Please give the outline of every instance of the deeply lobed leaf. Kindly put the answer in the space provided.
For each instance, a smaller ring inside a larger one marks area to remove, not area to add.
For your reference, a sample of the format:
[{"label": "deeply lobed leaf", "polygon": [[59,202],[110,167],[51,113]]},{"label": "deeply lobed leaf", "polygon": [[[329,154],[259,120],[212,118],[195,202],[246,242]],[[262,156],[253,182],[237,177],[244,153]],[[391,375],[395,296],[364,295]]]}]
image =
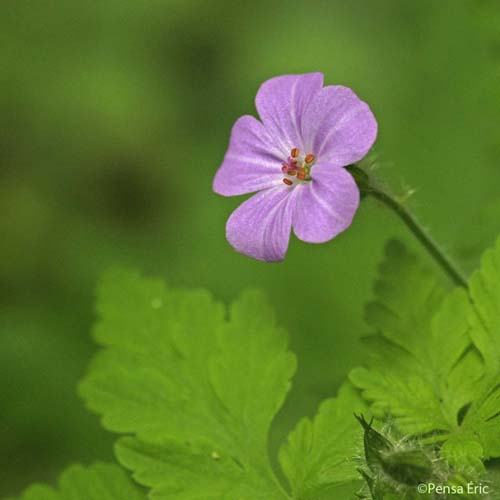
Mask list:
[{"label": "deeply lobed leaf", "polygon": [[287,493],[276,478],[269,461],[267,437],[272,420],[282,404],[295,369],[295,357],[288,351],[286,333],[276,326],[274,316],[260,293],[248,292],[232,305],[226,318],[225,309],[204,291],[179,292],[167,290],[161,282],[142,278],[136,273],[114,271],[106,276],[99,290],[98,307],[100,319],[94,334],[103,348],[96,356],[80,389],[89,407],[102,415],[103,424],[111,431],[130,435],[117,440],[116,453],[121,463],[134,472],[134,478],[151,489],[150,498],[185,500],[204,499],[223,500],[320,499],[334,487],[358,478],[350,458],[358,449],[361,430],[352,415],[365,407],[352,388],[344,388],[337,399],[325,402],[314,422],[302,421],[281,453],[282,464],[292,491]]},{"label": "deeply lobed leaf", "polygon": [[306,500],[315,500],[321,498],[334,498],[336,489],[340,484],[351,483],[352,490],[356,489],[359,478],[355,457],[359,457],[362,449],[362,429],[352,414],[365,412],[367,408],[365,404],[351,385],[345,384],[340,390],[337,397],[323,402],[313,421],[305,417],[290,435],[287,442],[280,450],[280,461],[291,486],[294,497]]},{"label": "deeply lobed leaf", "polygon": [[290,379],[295,370],[295,358],[287,349],[287,336],[275,324],[274,316],[258,292],[245,293],[231,308],[228,321],[223,307],[204,291],[174,292],[167,290],[159,281],[144,279],[133,273],[114,272],[105,278],[99,292],[100,321],[96,329],[96,338],[105,348],[93,362],[89,374],[81,385],[81,392],[90,407],[103,415],[103,423],[110,430],[136,436],[119,441],[117,456],[136,473],[138,480],[151,487],[154,498],[253,498],[287,498],[270,467],[267,449],[267,436],[271,421],[281,405],[290,385]]},{"label": "deeply lobed leaf", "polygon": [[392,418],[402,434],[421,436],[430,441],[443,442],[442,454],[452,465],[481,469],[484,458],[500,456],[497,416],[500,411],[498,384],[500,380],[499,359],[496,352],[500,352],[500,246],[486,253],[481,268],[471,279],[470,297],[464,289],[457,289],[447,294],[434,275],[427,270],[398,243],[390,243],[375,290],[377,299],[367,308],[367,321],[378,333],[367,338],[368,358],[367,365],[351,372],[351,379],[371,404],[372,411],[380,418]]}]

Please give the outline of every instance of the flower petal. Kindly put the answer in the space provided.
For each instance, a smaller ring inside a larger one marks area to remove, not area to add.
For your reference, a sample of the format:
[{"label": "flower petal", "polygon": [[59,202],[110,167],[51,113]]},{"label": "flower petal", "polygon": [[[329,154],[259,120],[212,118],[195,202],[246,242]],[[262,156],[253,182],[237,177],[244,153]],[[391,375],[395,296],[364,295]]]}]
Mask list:
[{"label": "flower petal", "polygon": [[296,147],[303,149],[302,130],[302,120],[306,110],[323,85],[323,75],[319,72],[300,75],[285,75],[270,79],[262,84],[256,96],[256,108],[266,128],[284,155],[284,160],[288,157],[292,148]]},{"label": "flower petal", "polygon": [[268,188],[281,183],[282,179],[281,166],[283,159],[279,150],[273,146],[267,131],[257,119],[249,115],[245,115],[237,120],[232,129],[229,146],[222,164],[216,174],[213,184],[213,189],[216,193],[226,196],[231,196],[249,193]]},{"label": "flower petal", "polygon": [[239,252],[259,260],[270,262],[280,261],[284,259],[288,246],[292,223],[293,205],[295,196],[294,189],[280,186],[260,192],[244,202],[235,210],[227,221],[226,230],[226,236],[230,244]]},{"label": "flower petal", "polygon": [[345,169],[329,164],[322,163],[314,166],[312,170],[313,180],[306,185],[302,185],[295,188],[298,192],[294,206],[293,223],[294,232],[299,239],[312,243],[322,243],[330,240],[350,226],[360,201],[359,190],[353,178]]},{"label": "flower petal", "polygon": [[375,141],[377,134],[377,123],[373,114],[367,104],[359,99],[351,89],[341,86],[326,86],[318,93],[308,107],[303,120],[303,132],[306,150],[313,153],[322,162],[328,162],[335,166],[344,166],[358,161],[365,156]]}]

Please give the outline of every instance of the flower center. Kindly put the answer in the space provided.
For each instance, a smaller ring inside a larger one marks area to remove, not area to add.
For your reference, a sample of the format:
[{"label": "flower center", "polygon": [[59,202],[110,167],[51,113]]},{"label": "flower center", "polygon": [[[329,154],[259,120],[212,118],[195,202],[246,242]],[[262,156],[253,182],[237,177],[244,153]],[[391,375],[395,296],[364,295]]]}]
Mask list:
[{"label": "flower center", "polygon": [[311,180],[310,172],[315,160],[315,156],[311,153],[304,156],[301,156],[298,148],[293,148],[288,159],[287,163],[283,163],[282,167],[282,171],[285,176],[282,181],[289,187],[302,182],[306,182]]}]

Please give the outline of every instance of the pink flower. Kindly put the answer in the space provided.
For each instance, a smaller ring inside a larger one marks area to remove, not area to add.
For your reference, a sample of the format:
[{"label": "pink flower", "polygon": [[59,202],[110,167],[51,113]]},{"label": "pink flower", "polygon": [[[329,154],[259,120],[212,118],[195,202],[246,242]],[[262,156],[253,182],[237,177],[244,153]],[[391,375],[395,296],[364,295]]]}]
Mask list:
[{"label": "pink flower", "polygon": [[231,245],[239,252],[254,258],[270,262],[284,260],[292,228],[297,237],[305,242],[320,243],[328,241],[349,227],[359,204],[359,190],[353,178],[344,167],[362,159],[374,143],[377,133],[377,123],[368,105],[359,99],[350,88],[339,86],[323,86],[323,76],[320,72],[301,75],[286,75],[267,80],[260,88],[256,97],[256,107],[262,122],[249,115],[239,117],[232,129],[229,146],[223,161],[215,176],[213,188],[216,193],[227,196],[259,192],[239,206],[227,220],[226,235]]}]

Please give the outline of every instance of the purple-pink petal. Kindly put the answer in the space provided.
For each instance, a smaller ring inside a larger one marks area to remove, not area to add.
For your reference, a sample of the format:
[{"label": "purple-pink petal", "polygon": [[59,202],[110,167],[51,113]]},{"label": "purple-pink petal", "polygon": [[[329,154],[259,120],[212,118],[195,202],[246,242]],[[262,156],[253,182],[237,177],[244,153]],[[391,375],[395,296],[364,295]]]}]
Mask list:
[{"label": "purple-pink petal", "polygon": [[291,148],[296,147],[303,150],[302,123],[303,117],[314,98],[321,90],[323,83],[323,75],[319,72],[300,75],[286,75],[273,78],[263,83],[258,91],[256,98],[256,107],[264,126],[284,155],[284,159],[288,158]]},{"label": "purple-pink petal", "polygon": [[345,166],[358,161],[365,156],[375,141],[377,134],[377,123],[368,105],[359,99],[351,89],[341,86],[327,86],[317,93],[305,111],[302,124],[302,132],[305,139],[305,149],[311,152],[322,162],[326,161],[335,166]]},{"label": "purple-pink petal", "polygon": [[313,180],[307,184],[296,187],[297,197],[294,204],[293,225],[294,232],[299,239],[312,243],[322,243],[330,240],[350,226],[356,211],[359,205],[360,197],[358,188],[352,176],[343,168],[327,163],[320,163],[313,167]]},{"label": "purple-pink petal", "polygon": [[244,202],[233,212],[227,222],[226,229],[226,236],[230,244],[239,252],[256,259],[271,262],[280,261],[284,259],[288,246],[291,231],[295,190],[291,189],[284,186],[277,187],[262,191]]},{"label": "purple-pink petal", "polygon": [[231,196],[249,193],[268,188],[282,183],[281,166],[283,159],[279,150],[274,144],[272,139],[262,124],[254,117],[246,115],[237,120],[232,129],[229,146],[221,166],[217,172],[213,182],[213,188],[216,193],[226,196]]},{"label": "purple-pink petal", "polygon": [[239,206],[229,218],[226,227],[226,238],[238,252],[263,261],[280,261],[285,257],[292,228],[299,239],[313,243],[321,243],[330,240],[350,226],[360,202],[359,190],[353,178],[344,167],[362,159],[373,145],[377,135],[377,123],[368,105],[359,99],[351,89],[341,86],[323,87],[323,75],[318,72],[302,75],[285,75],[266,81],[260,88],[256,97],[256,105],[261,121],[249,116],[241,117],[233,127],[228,150],[214,180],[213,187],[217,193],[228,196],[259,192]]}]

